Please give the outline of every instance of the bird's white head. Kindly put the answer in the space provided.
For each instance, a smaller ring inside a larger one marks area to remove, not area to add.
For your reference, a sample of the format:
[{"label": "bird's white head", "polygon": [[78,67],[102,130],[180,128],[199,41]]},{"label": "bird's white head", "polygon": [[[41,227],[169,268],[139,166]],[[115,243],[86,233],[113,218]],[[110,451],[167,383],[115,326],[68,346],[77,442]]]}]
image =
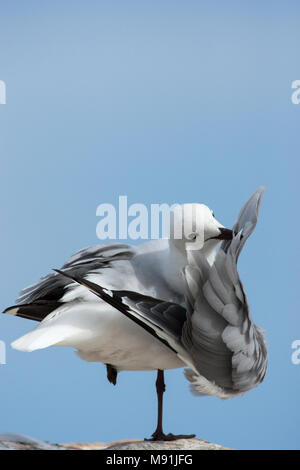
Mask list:
[{"label": "bird's white head", "polygon": [[212,210],[203,204],[195,204],[174,205],[170,214],[170,223],[169,232],[170,246],[182,252],[192,250],[201,250],[209,261],[214,252],[217,245],[220,240],[228,240],[232,239],[232,230],[226,229],[221,223],[217,221]]}]

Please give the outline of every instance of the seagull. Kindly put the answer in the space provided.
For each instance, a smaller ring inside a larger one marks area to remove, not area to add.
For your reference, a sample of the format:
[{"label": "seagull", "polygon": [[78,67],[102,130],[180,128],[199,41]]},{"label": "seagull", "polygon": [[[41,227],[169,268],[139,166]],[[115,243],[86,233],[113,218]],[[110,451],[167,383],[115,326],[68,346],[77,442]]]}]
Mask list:
[{"label": "seagull", "polygon": [[[194,209],[202,214],[202,225],[194,228],[193,232],[182,238],[156,241],[134,248],[122,245],[89,248],[77,253],[59,270],[43,279],[37,284],[22,291],[17,305],[6,309],[5,313],[41,321],[36,329],[14,342],[13,347],[25,351],[31,351],[54,345],[72,346],[76,348],[80,357],[88,361],[99,361],[106,364],[108,380],[115,385],[118,372],[122,370],[157,370],[158,422],[151,440],[170,440],[192,436],[164,434],[162,426],[163,394],[165,390],[164,370],[188,366],[184,373],[191,384],[193,393],[218,396],[223,399],[232,397],[250,390],[264,379],[267,365],[266,346],[262,330],[255,326],[250,317],[247,298],[238,276],[236,265],[242,246],[255,228],[263,188],[260,188],[244,206],[232,231],[225,228],[218,223],[209,209],[203,205],[193,205]],[[188,241],[197,239],[200,233],[204,233],[203,247],[199,250],[187,250]],[[216,249],[219,240],[223,240],[218,253]],[[174,227],[179,222],[174,214]]]},{"label": "seagull", "polygon": [[[264,331],[254,323],[250,315],[248,300],[237,271],[237,262],[243,246],[255,228],[264,188],[259,188],[243,207],[233,228],[233,237],[223,241],[212,265],[211,266],[201,251],[192,250],[188,255],[188,263],[182,271],[185,287],[185,308],[178,304],[143,295],[133,291],[108,290],[99,285],[81,278],[77,274],[58,270],[58,273],[75,281],[118,310],[163,343],[188,367],[185,371],[186,378],[190,381],[192,394],[216,396],[223,400],[244,394],[263,382],[267,369],[267,349]],[[151,440],[170,440],[195,436],[164,434],[162,424],[163,395],[165,388],[163,371],[159,368],[156,383],[158,402],[158,420],[156,429]]]},{"label": "seagull", "polygon": [[[16,305],[8,308],[3,312],[39,322],[37,327],[12,343],[13,348],[28,352],[53,346],[68,346],[76,349],[79,357],[86,361],[101,362],[106,365],[107,377],[112,384],[116,384],[118,372],[126,370],[158,370],[157,388],[161,391],[163,370],[184,367],[184,362],[168,345],[149,333],[147,326],[141,325],[127,317],[116,308],[97,296],[84,286],[77,282],[80,279],[99,285],[108,292],[114,290],[130,290],[142,295],[164,300],[185,307],[185,287],[181,272],[188,263],[188,254],[191,249],[200,247],[201,252],[210,265],[215,259],[217,245],[223,240],[232,239],[232,232],[216,220],[212,211],[205,204],[184,204],[175,206],[170,214],[168,238],[150,241],[137,246],[131,246],[123,244],[113,244],[92,246],[75,253],[60,269],[63,275],[57,271],[47,275],[37,283],[24,289],[20,294]],[[186,318],[184,307],[177,315],[177,309],[171,307],[167,314],[171,322],[183,324]],[[77,277],[75,281],[67,274]]]}]

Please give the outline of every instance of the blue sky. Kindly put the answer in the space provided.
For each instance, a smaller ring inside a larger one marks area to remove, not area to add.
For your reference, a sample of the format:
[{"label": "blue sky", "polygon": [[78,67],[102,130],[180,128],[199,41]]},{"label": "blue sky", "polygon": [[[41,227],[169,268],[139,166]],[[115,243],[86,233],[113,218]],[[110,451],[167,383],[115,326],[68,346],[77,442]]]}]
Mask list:
[{"label": "blue sky", "polygon": [[[98,1],[53,1],[49,3],[30,1],[2,2],[0,16],[0,77],[7,85],[7,104],[0,106],[1,309],[13,304],[19,291],[64,262],[76,250],[98,242],[96,235],[96,208],[101,203],[117,203],[119,195],[128,195],[128,203],[203,202],[213,209],[217,218],[226,226],[232,226],[241,206],[260,185],[267,186],[259,222],[240,259],[239,271],[249,298],[253,319],[268,332],[269,369],[264,383],[243,397],[223,402],[215,398],[196,398],[190,394],[181,370],[167,372],[164,423],[166,432],[195,433],[201,438],[235,448],[299,448],[299,415],[300,367],[291,363],[291,343],[300,337],[299,323],[299,144],[300,106],[291,103],[292,81],[300,79],[299,48],[299,2],[260,2]],[[106,381],[104,365],[83,363],[71,349],[55,348],[27,354],[12,350],[9,343],[33,327],[34,322],[2,316],[0,326],[0,339],[7,343],[7,364],[0,367],[0,431],[23,433],[53,442],[74,441],[110,441],[119,439],[148,437],[154,430],[156,417],[155,372],[121,373],[116,388]]]}]

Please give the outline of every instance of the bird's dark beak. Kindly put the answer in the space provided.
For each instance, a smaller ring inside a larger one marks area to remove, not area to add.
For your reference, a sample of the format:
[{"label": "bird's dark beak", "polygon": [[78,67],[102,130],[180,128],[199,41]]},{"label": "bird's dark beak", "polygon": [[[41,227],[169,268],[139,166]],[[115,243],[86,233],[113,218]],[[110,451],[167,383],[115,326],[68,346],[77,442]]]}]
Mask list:
[{"label": "bird's dark beak", "polygon": [[233,231],[229,229],[225,228],[223,228],[219,227],[220,232],[221,232],[219,236],[213,237],[214,239],[225,240],[232,240],[233,236]]},{"label": "bird's dark beak", "polygon": [[217,236],[209,238],[208,240],[216,239],[217,240],[232,240],[233,236],[233,231],[229,229],[221,227],[218,227],[218,229],[221,233]]}]

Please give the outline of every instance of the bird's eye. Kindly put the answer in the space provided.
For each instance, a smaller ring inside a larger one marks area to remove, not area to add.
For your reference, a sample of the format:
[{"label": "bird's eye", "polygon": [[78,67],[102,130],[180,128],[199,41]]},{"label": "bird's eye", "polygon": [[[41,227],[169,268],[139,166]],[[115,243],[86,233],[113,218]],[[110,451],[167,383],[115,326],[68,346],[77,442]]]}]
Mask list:
[{"label": "bird's eye", "polygon": [[195,233],[191,233],[187,238],[190,240],[195,240],[197,236]]},{"label": "bird's eye", "polygon": [[215,215],[213,211],[212,210],[212,215],[215,219]]}]

